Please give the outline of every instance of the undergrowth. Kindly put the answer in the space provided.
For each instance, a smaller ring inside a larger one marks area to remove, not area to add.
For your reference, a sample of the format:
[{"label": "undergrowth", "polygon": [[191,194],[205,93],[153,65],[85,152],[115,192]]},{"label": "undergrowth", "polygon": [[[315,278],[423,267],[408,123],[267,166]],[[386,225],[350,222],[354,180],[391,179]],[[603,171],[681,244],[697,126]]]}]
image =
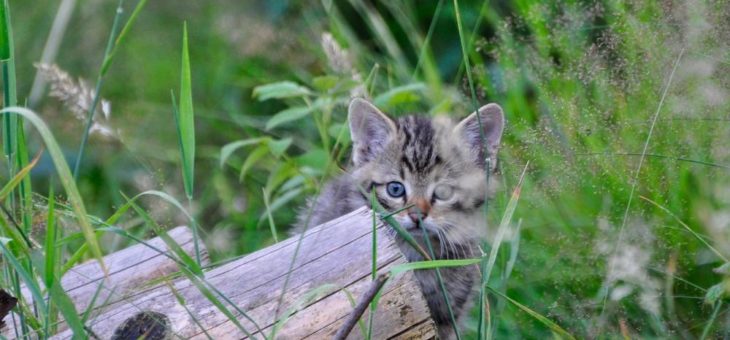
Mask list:
[{"label": "undergrowth", "polygon": [[[56,12],[50,1],[17,2],[5,0],[0,8],[0,53],[3,89],[0,242],[2,253],[0,287],[20,299],[13,321],[19,334],[46,338],[55,332],[61,318],[78,334],[86,333],[89,313],[75,309],[58,281],[73,266],[160,234],[171,249],[177,248],[164,231],[177,224],[190,225],[218,263],[285,239],[300,205],[347,165],[350,145],[345,109],[351,97],[368,97],[381,109],[396,116],[413,112],[460,117],[491,101],[503,106],[508,122],[498,164],[500,188],[488,204],[490,239],[483,244],[483,257],[462,263],[415,263],[394,271],[479,263],[483,281],[461,338],[629,337],[712,338],[728,335],[730,315],[725,304],[730,280],[730,157],[726,144],[729,139],[730,9],[724,2],[620,1],[571,2],[373,1],[271,2],[241,5],[234,1],[209,3],[71,1],[71,21],[63,4]],[[173,254],[184,275],[231,321],[244,314],[204,278],[199,250],[190,256],[177,249]],[[45,78],[52,84],[49,98],[35,94]],[[366,335],[375,325],[360,324]],[[255,331],[238,324],[243,334]]]}]

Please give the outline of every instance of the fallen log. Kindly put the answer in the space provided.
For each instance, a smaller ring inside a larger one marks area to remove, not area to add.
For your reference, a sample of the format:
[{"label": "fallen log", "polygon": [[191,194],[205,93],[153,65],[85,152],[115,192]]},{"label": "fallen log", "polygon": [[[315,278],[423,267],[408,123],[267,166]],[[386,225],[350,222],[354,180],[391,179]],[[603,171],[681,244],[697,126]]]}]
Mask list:
[{"label": "fallen log", "polygon": [[[103,339],[135,339],[140,336],[150,339],[185,338],[237,339],[241,338],[312,339],[333,338],[353,309],[354,305],[372,284],[372,242],[373,220],[371,211],[363,208],[338,219],[311,229],[302,235],[293,237],[205,272],[203,277],[193,281],[183,278],[140,291],[130,298],[112,303],[100,314],[90,319],[87,325],[96,337]],[[377,309],[373,316],[372,339],[404,338],[409,339],[435,338],[436,331],[418,284],[411,271],[388,279],[381,291]],[[383,225],[378,223],[376,228],[377,244],[376,268],[379,273],[387,273],[393,266],[406,262],[397,245]],[[365,312],[359,325],[354,327],[348,338],[363,338],[369,313]],[[53,338],[64,339],[73,337],[68,329]],[[201,286],[211,293],[207,297],[201,290]]]},{"label": "fallen log", "polygon": [[[105,256],[103,260],[108,270],[109,274],[106,278],[97,261],[92,260],[73,267],[62,277],[61,284],[68,295],[74,303],[78,312],[82,313],[88,308],[95,296],[92,315],[101,313],[105,307],[118,301],[129,298],[145,285],[151,285],[152,281],[179,271],[177,264],[171,259],[152,247],[167,252],[168,250],[163,240],[158,237],[145,242],[149,245],[138,244]],[[168,235],[179,244],[182,250],[191,256],[194,256],[193,232],[187,227],[181,226],[168,231]],[[17,316],[11,313],[2,320],[7,326],[2,329],[2,336],[9,339],[15,338],[21,334]],[[206,250],[201,243],[201,261],[204,265],[208,263],[208,258]],[[22,288],[25,301],[32,301],[32,296],[26,289]],[[66,329],[65,323],[60,323],[59,331]],[[30,333],[31,338],[37,338]]]}]

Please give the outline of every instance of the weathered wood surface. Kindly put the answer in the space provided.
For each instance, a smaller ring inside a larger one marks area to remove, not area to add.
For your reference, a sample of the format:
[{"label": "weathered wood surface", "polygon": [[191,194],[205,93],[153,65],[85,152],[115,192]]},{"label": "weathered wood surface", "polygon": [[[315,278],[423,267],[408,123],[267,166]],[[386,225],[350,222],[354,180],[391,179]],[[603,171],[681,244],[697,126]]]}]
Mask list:
[{"label": "weathered wood surface", "polygon": [[[274,328],[279,327],[275,339],[316,339],[331,338],[353,309],[347,293],[356,301],[371,283],[372,219],[370,210],[363,208],[343,217],[310,230],[302,236],[296,260],[291,263],[300,238],[296,236],[206,272],[205,280],[223,294],[250,318],[244,317],[226,302],[226,306],[237,318],[245,332],[234,324],[205,297],[201,294],[199,289],[186,279],[140,291],[135,297],[114,303],[103,313],[91,319],[87,324],[100,339],[112,338],[118,326],[143,311],[163,313],[171,325],[168,336],[174,338],[193,338],[234,339],[247,338],[247,333],[258,339],[271,335]],[[413,339],[434,338],[436,333],[424,299],[412,273],[408,272],[390,279],[383,288],[373,326],[373,339]],[[383,225],[377,225],[377,267],[379,272],[386,272],[393,266],[406,261]],[[355,339],[364,337],[359,327],[355,328],[348,338]],[[72,333],[68,330],[54,337],[58,339],[70,338]],[[181,305],[174,294],[183,297],[185,305]],[[287,313],[286,322],[280,322]],[[287,279],[287,273],[291,267],[291,273]]]},{"label": "weathered wood surface", "polygon": [[[61,283],[68,295],[75,304],[77,311],[83,313],[89,306],[96,291],[102,286],[95,301],[96,314],[104,310],[102,304],[110,304],[128,298],[145,285],[150,285],[151,281],[180,271],[177,265],[172,259],[142,243],[132,246],[108,255],[103,258],[109,274],[106,278],[97,261],[91,260],[71,268],[62,278]],[[187,254],[194,256],[193,232],[187,227],[181,226],[168,231],[168,235],[177,242]],[[16,338],[15,328],[11,313],[3,319],[8,326],[2,329],[2,336],[9,338]],[[167,247],[162,239],[156,237],[145,242],[152,247],[167,252]],[[209,263],[208,256],[204,244],[200,243],[201,259],[204,265]],[[26,301],[32,301],[31,294],[24,289],[24,296]],[[60,324],[59,330],[66,329],[65,324]]]}]

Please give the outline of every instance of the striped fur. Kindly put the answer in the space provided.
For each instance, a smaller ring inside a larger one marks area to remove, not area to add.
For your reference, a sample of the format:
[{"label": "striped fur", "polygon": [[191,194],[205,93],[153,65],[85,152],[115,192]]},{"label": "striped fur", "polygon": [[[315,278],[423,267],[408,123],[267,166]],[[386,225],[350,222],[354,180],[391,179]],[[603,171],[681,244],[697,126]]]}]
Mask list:
[{"label": "striped fur", "polygon": [[[479,256],[478,245],[487,232],[484,205],[488,190],[485,173],[486,158],[494,165],[504,122],[501,108],[493,103],[480,109],[478,118],[474,113],[457,124],[446,118],[433,118],[418,116],[409,116],[393,120],[362,99],[354,99],[349,108],[350,127],[353,143],[353,165],[348,172],[328,183],[318,198],[311,201],[299,217],[298,230],[325,222],[368,204],[367,195],[372,191],[381,205],[391,211],[411,206],[395,216],[399,224],[409,232],[427,249],[427,236],[437,259],[459,259]],[[457,320],[467,308],[472,297],[472,291],[478,279],[478,267],[441,268],[449,302]],[[424,270],[415,272],[433,316],[438,325],[441,338],[450,338],[453,334],[452,323],[434,270]],[[405,196],[392,198],[387,191],[387,183],[396,181],[405,185]],[[400,239],[399,244],[409,261],[419,261],[423,258]],[[438,197],[435,193],[437,186],[451,197]],[[479,118],[484,132],[479,134]]]}]

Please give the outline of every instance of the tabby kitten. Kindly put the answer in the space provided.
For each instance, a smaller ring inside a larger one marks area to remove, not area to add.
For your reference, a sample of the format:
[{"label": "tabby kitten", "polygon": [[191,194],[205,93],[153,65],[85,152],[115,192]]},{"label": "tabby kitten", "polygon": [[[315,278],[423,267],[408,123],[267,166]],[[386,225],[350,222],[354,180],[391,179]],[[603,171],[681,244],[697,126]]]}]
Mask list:
[{"label": "tabby kitten", "polygon": [[[480,256],[477,245],[487,231],[483,206],[488,188],[484,170],[493,171],[504,125],[503,111],[497,104],[488,104],[456,124],[446,117],[434,118],[411,116],[393,120],[364,99],[354,99],[349,106],[348,112],[353,148],[352,157],[353,165],[347,173],[329,182],[316,200],[309,202],[309,208],[300,213],[298,227],[301,232],[308,220],[308,226],[318,225],[369,204],[367,193],[374,191],[377,199],[384,208],[393,211],[408,205],[412,207],[396,215],[396,220],[426,249],[423,232],[427,234],[437,259],[459,259]],[[454,315],[458,318],[466,309],[478,276],[478,267],[471,266],[440,269]],[[434,270],[420,270],[415,272],[442,339],[451,338],[453,331],[448,309]],[[422,257],[399,237],[398,244],[409,261],[422,261]],[[484,131],[479,130],[478,114]],[[485,148],[482,144],[482,134],[485,140]]]}]

